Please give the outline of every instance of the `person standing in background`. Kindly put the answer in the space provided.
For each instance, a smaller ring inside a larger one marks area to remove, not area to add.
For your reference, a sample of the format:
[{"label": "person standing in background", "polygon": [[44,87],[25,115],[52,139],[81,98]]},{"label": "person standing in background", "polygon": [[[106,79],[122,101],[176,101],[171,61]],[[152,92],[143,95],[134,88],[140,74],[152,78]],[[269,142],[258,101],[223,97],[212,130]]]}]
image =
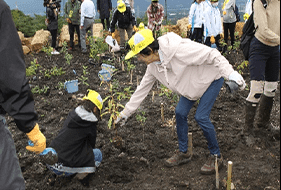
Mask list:
[{"label": "person standing in background", "polygon": [[131,10],[128,6],[127,8],[125,4],[122,0],[119,0],[117,3],[117,9],[114,11],[110,27],[110,31],[113,39],[114,38],[115,40],[115,26],[117,23],[118,30],[120,37],[120,48],[122,52],[125,48],[125,41],[126,43],[125,36],[125,31],[127,32],[128,38],[131,38],[132,36],[133,30],[136,31],[138,30],[136,26],[136,22],[135,18],[132,14]]},{"label": "person standing in background", "polygon": [[245,14],[243,15],[245,22],[246,22],[252,13],[252,9],[253,5],[252,0],[247,0],[247,1],[245,9]]},{"label": "person standing in background", "polygon": [[23,53],[22,46],[17,30],[13,21],[10,9],[4,0],[0,0],[0,69],[0,146],[0,190],[25,190],[25,181],[22,175],[21,168],[12,136],[8,128],[8,125],[5,118],[6,112],[13,118],[16,125],[19,130],[27,134],[27,137],[33,142],[34,146],[27,146],[26,149],[39,154],[46,148],[46,139],[39,129],[38,120],[38,116],[35,110],[33,95],[30,89],[26,75],[26,66]]},{"label": "person standing in background", "polygon": [[66,4],[65,5],[65,14],[67,18],[66,19],[68,23],[68,27],[70,36],[70,45],[69,50],[72,50],[74,47],[74,30],[75,32],[75,29],[78,36],[78,43],[79,47],[81,47],[80,36],[80,27],[79,29],[80,21],[80,9],[81,3],[77,0],[68,0]]},{"label": "person standing in background", "polygon": [[80,29],[81,29],[80,33],[81,45],[81,49],[82,53],[87,53],[86,40],[86,35],[89,30],[90,32],[91,37],[93,34],[93,26],[96,13],[95,11],[95,7],[94,3],[90,0],[82,0],[81,9],[81,16]]},{"label": "person standing in background", "polygon": [[57,34],[58,28],[58,9],[56,5],[53,1],[54,0],[44,0],[44,2],[43,6],[46,7],[46,12],[48,21],[49,21],[47,28],[50,32],[52,37],[52,43],[51,47],[53,47],[53,51],[50,53],[54,55],[60,54],[56,49]]},{"label": "person standing in background", "polygon": [[148,29],[152,30],[155,38],[157,37],[157,33],[161,28],[162,22],[164,18],[164,8],[159,2],[159,0],[152,0],[151,3],[147,9],[148,25]]},{"label": "person standing in background", "polygon": [[258,132],[266,135],[276,135],[280,140],[280,128],[273,126],[270,122],[270,117],[279,80],[280,64],[280,0],[267,0],[267,5],[266,9],[260,0],[254,0],[254,11],[259,14],[254,14],[254,22],[257,29],[250,45],[249,60],[250,80],[250,92],[246,100],[245,113],[245,130],[251,132],[254,128],[254,122],[258,106],[259,104],[259,110],[256,123]]},{"label": "person standing in background", "polygon": [[211,47],[211,44],[216,44],[218,50],[222,52],[222,48],[219,42],[219,41],[221,38],[223,31],[222,27],[220,9],[219,11],[218,4],[219,4],[218,0],[211,0],[211,6],[207,8],[204,12],[205,21],[206,35],[205,45]]},{"label": "person standing in background", "polygon": [[[100,15],[101,22],[103,25],[103,29],[106,30],[106,29],[109,30],[110,26],[110,20],[109,22],[110,13],[112,9],[112,4],[111,0],[97,0],[97,10]],[[106,19],[107,29],[105,26],[105,18]]]},{"label": "person standing in background", "polygon": [[204,19],[203,4],[203,0],[194,0],[193,4],[191,6],[189,14],[189,22],[188,29],[192,31],[191,32],[190,39],[200,43],[202,43],[202,41],[204,30]]},{"label": "person standing in background", "polygon": [[222,5],[223,17],[223,22],[224,36],[224,40],[226,44],[223,48],[223,53],[225,53],[227,49],[228,39],[228,31],[230,32],[231,44],[231,46],[233,46],[235,41],[235,36],[234,36],[236,24],[236,16],[234,10],[235,10],[235,6],[236,0],[225,0],[223,6]]}]

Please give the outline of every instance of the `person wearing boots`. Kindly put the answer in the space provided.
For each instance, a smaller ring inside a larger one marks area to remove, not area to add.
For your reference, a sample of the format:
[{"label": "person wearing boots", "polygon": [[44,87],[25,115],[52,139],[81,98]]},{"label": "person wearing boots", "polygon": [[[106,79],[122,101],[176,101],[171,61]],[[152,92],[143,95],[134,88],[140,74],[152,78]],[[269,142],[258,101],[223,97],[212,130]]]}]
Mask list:
[{"label": "person wearing boots", "polygon": [[[26,77],[26,64],[24,60],[24,56],[20,39],[12,17],[11,10],[4,0],[0,0],[0,78],[0,190],[25,190],[25,180],[22,174],[20,165],[13,138],[5,118],[7,114],[14,119],[17,128],[21,131],[26,134],[29,139],[33,142],[34,146],[27,146],[26,149],[38,154],[44,151],[46,147],[46,139],[39,129],[37,112],[35,111],[33,95]],[[21,136],[20,143],[24,144],[25,139]]]},{"label": "person wearing boots", "polygon": [[219,41],[221,38],[223,32],[221,20],[221,16],[220,11],[218,7],[218,0],[211,0],[211,6],[208,7],[204,13],[205,21],[206,32],[206,36],[205,45],[206,45],[210,47],[212,46],[210,45],[215,43],[218,50],[222,52],[222,48],[219,42]]},{"label": "person wearing boots", "polygon": [[102,159],[102,154],[100,150],[95,148],[96,142],[98,121],[100,120],[100,114],[103,106],[102,99],[99,93],[93,90],[89,89],[83,99],[79,106],[72,110],[68,115],[64,123],[62,128],[57,136],[51,141],[50,147],[54,149],[58,156],[58,162],[52,165],[47,165],[48,169],[49,169],[54,173],[59,176],[74,176],[80,180],[84,179],[87,175],[95,172],[96,168],[100,166]]},{"label": "person wearing boots", "polygon": [[123,50],[125,49],[125,41],[126,43],[125,36],[125,31],[127,32],[128,38],[131,38],[133,33],[133,30],[136,31],[138,30],[136,26],[136,22],[135,18],[132,14],[131,9],[125,5],[125,3],[121,0],[119,0],[117,3],[117,9],[114,11],[110,27],[110,31],[112,35],[112,38],[116,39],[115,34],[115,26],[117,23],[118,30],[120,37],[120,49]]},{"label": "person wearing boots", "polygon": [[235,35],[236,19],[237,21],[236,16],[234,10],[235,10],[235,6],[236,0],[224,0],[224,3],[222,7],[223,15],[223,22],[224,36],[224,40],[226,44],[223,48],[223,52],[224,54],[227,50],[229,33],[230,33],[231,42],[231,46],[233,46],[235,41]]},{"label": "person wearing boots", "polygon": [[161,28],[162,22],[164,18],[164,8],[159,2],[159,0],[152,0],[151,3],[147,9],[148,25],[148,29],[152,30],[155,38],[160,35],[159,32]]},{"label": "person wearing boots", "polygon": [[[112,4],[111,0],[97,0],[97,8],[98,12],[100,15],[101,22],[103,26],[103,30],[109,30],[110,26],[109,17],[110,17],[110,13],[112,9]],[[105,27],[105,19],[106,21],[107,27]]]},{"label": "person wearing boots", "polygon": [[76,29],[76,32],[78,36],[78,46],[81,47],[80,36],[80,27],[79,29],[80,21],[80,13],[81,3],[77,0],[68,0],[65,6],[64,12],[65,12],[67,23],[68,21],[68,26],[70,37],[70,45],[69,50],[73,50],[74,46],[74,32]]},{"label": "person wearing boots", "polygon": [[194,0],[190,8],[189,17],[189,22],[188,29],[192,31],[191,32],[190,39],[195,41],[199,43],[202,43],[202,39],[204,34],[204,19],[203,4],[203,0]]},{"label": "person wearing boots", "polygon": [[259,13],[254,15],[254,22],[257,27],[257,30],[254,37],[251,42],[250,47],[249,65],[250,73],[250,92],[246,100],[245,119],[245,131],[252,131],[254,128],[254,121],[257,109],[259,104],[259,107],[256,123],[259,131],[271,130],[276,131],[276,129],[280,139],[280,129],[277,129],[270,123],[270,116],[279,79],[280,63],[280,0],[275,0],[267,1],[267,7],[265,9],[261,1],[256,0],[254,3],[254,10]]},{"label": "person wearing boots", "polygon": [[218,155],[219,169],[222,165],[222,156],[219,147],[214,126],[209,118],[212,108],[224,82],[224,78],[230,80],[235,81],[239,86],[242,91],[246,85],[243,78],[238,72],[234,70],[232,66],[227,60],[218,50],[196,42],[183,38],[172,32],[166,34],[154,40],[152,31],[148,29],[144,29],[137,32],[128,42],[132,50],[126,55],[125,59],[129,59],[137,54],[139,61],[147,63],[147,70],[140,84],[123,110],[114,122],[123,124],[138,108],[149,93],[157,80],[167,87],[175,93],[181,96],[175,111],[176,116],[177,130],[179,149],[173,156],[165,161],[165,165],[170,167],[189,162],[192,156],[188,152],[188,114],[195,103],[200,99],[195,116],[195,119],[201,128],[208,142],[208,146],[210,154],[206,162],[201,169],[201,174],[213,174],[215,171],[215,155]]}]

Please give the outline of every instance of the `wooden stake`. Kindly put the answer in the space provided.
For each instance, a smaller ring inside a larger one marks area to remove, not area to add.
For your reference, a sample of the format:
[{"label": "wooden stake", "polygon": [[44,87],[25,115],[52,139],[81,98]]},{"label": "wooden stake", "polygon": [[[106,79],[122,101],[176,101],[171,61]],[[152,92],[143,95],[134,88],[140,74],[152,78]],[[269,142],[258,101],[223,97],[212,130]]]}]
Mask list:
[{"label": "wooden stake", "polygon": [[164,124],[164,105],[165,104],[161,103],[161,115],[162,121]]},{"label": "wooden stake", "polygon": [[228,163],[228,171],[227,186],[227,190],[231,190],[231,185],[232,171],[232,166],[233,164],[230,160]]},{"label": "wooden stake", "polygon": [[188,133],[188,151],[190,155],[193,155],[193,148],[192,137],[192,133]]},{"label": "wooden stake", "polygon": [[152,102],[154,102],[154,100],[155,92],[153,90],[152,95]]},{"label": "wooden stake", "polygon": [[[124,62],[122,60],[121,64],[122,68],[122,71],[124,71]],[[119,57],[119,59],[120,59],[120,58]]]},{"label": "wooden stake", "polygon": [[133,70],[131,70],[130,75],[130,84],[134,83],[132,82],[133,78]]},{"label": "wooden stake", "polygon": [[219,177],[218,164],[218,158],[216,153],[215,156],[215,164],[216,178],[216,189],[219,189]]}]

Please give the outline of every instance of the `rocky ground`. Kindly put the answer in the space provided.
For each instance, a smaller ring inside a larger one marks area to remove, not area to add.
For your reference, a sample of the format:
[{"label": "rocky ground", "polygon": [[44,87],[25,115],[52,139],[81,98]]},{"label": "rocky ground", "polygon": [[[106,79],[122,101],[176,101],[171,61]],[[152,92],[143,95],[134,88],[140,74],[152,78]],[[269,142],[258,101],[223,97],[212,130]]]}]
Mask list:
[{"label": "rocky ground", "polygon": [[[209,190],[215,189],[215,175],[205,176],[200,174],[200,169],[206,160],[208,153],[207,144],[202,132],[194,118],[197,105],[192,108],[189,118],[189,131],[193,137],[193,160],[187,164],[170,168],[164,167],[164,160],[170,157],[178,147],[175,126],[172,121],[176,104],[176,99],[159,94],[164,90],[159,84],[155,84],[153,89],[141,105],[140,109],[133,115],[129,119],[125,126],[112,129],[107,128],[109,115],[104,116],[98,127],[97,148],[101,149],[103,156],[102,164],[94,175],[90,176],[88,186],[73,178],[54,177],[44,164],[40,162],[38,156],[25,150],[28,140],[26,135],[19,131],[9,116],[8,123],[14,139],[23,175],[26,181],[26,190],[41,190],[54,189],[71,190],[102,189],[106,190],[133,189],[141,190],[172,189]],[[35,58],[40,66],[35,74],[29,77],[31,88],[46,89],[34,94],[36,107],[39,117],[39,123],[42,131],[46,137],[48,146],[58,133],[67,115],[79,102],[79,98],[83,97],[88,88],[98,91],[104,98],[110,95],[108,83],[101,83],[97,73],[101,70],[100,63],[104,62],[115,66],[117,70],[111,81],[117,91],[122,92],[130,86],[133,92],[137,86],[137,79],[140,81],[146,69],[146,65],[133,61],[136,66],[133,73],[133,84],[130,83],[130,77],[127,71],[123,71],[118,58],[110,54],[102,61],[89,64],[89,54],[83,54],[77,49],[72,52],[73,58],[68,65],[63,54],[48,56],[43,52],[26,55],[25,60],[28,68]],[[243,131],[244,127],[244,109],[245,99],[249,93],[248,88],[235,94],[229,94],[223,86],[212,110],[210,117],[216,129],[220,148],[224,158],[224,166],[219,173],[221,189],[226,189],[224,183],[227,176],[227,166],[229,160],[233,162],[232,182],[236,190],[246,190],[280,189],[280,140],[264,129],[255,134],[245,135]],[[278,88],[271,119],[273,124],[280,127],[280,88]],[[79,91],[72,94],[67,93],[61,86],[65,81],[79,79]],[[225,56],[236,69],[244,60],[240,52],[232,52]],[[66,72],[61,75],[48,77],[48,73],[55,67]],[[244,79],[249,85],[249,73],[247,68],[242,70]],[[161,121],[161,103],[163,103],[165,121]],[[125,105],[128,99],[124,99],[121,103]],[[146,118],[142,123],[139,118]]]}]

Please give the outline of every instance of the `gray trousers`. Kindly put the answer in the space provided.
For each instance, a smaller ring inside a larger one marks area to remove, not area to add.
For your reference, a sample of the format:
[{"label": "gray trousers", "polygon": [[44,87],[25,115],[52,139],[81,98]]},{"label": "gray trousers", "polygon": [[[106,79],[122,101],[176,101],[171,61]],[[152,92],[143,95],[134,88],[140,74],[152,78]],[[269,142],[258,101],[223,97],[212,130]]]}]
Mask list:
[{"label": "gray trousers", "polygon": [[81,49],[82,51],[86,51],[87,50],[86,43],[86,35],[89,30],[90,32],[90,36],[94,35],[93,34],[93,30],[94,18],[90,19],[89,18],[85,18],[84,21],[83,29],[80,30],[80,35],[81,45]]},{"label": "gray trousers", "polygon": [[21,172],[21,169],[19,164],[19,160],[16,153],[16,150],[12,136],[9,130],[5,120],[4,116],[0,115],[0,189],[7,190],[24,190],[25,188],[25,182]]},{"label": "gray trousers", "polygon": [[133,30],[133,26],[131,25],[126,29],[124,29],[118,28],[119,33],[120,37],[120,47],[125,47],[125,41],[126,43],[125,36],[125,31],[127,31],[128,38],[129,40],[132,36]]}]

